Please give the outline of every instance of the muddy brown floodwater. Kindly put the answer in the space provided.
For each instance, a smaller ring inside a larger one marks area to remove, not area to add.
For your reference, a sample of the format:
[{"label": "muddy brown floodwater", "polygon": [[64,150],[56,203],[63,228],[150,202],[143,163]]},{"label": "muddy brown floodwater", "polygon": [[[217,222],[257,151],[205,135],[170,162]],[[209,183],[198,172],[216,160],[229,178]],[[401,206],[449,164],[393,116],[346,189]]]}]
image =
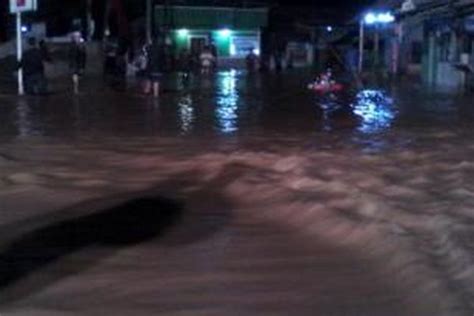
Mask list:
[{"label": "muddy brown floodwater", "polygon": [[397,84],[381,90],[367,89],[336,97],[318,97],[304,89],[310,76],[295,73],[278,76],[250,76],[233,71],[223,72],[213,78],[196,79],[188,89],[178,89],[171,81],[159,102],[131,93],[114,93],[91,83],[84,94],[74,98],[62,91],[41,98],[0,96],[0,315],[20,315],[425,315],[474,315],[474,165],[472,98],[424,91],[421,87]]}]

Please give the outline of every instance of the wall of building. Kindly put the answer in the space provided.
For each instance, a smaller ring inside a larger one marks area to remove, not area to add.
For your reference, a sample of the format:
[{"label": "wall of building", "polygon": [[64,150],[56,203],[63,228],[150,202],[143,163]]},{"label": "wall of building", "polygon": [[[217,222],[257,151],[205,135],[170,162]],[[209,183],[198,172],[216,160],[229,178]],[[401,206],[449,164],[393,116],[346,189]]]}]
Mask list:
[{"label": "wall of building", "polygon": [[[429,0],[412,0],[421,11],[413,15],[408,15],[384,31],[382,36],[385,43],[383,50],[384,61],[383,66],[387,72],[394,69],[394,58],[398,59],[398,69],[401,73],[420,76],[425,84],[439,88],[456,89],[461,89],[465,87],[469,77],[465,72],[461,71],[461,63],[465,63],[474,69],[474,17],[466,17],[464,22],[460,19],[455,20],[448,15],[442,14],[441,10],[448,12],[448,0],[445,7],[435,12],[429,8],[437,1]],[[374,10],[380,8],[396,10],[401,8],[403,0],[380,0],[373,6]],[[444,4],[441,0],[436,4]],[[464,60],[460,57],[464,54]]]},{"label": "wall of building", "polygon": [[314,47],[311,43],[305,42],[289,42],[287,46],[286,54],[285,58],[286,60],[285,64],[292,64],[292,66],[297,68],[304,67],[308,67],[313,65],[314,61]]},{"label": "wall of building", "polygon": [[438,64],[437,68],[437,72],[436,85],[442,87],[453,89],[461,89],[464,84],[464,77],[463,73],[455,68],[452,63],[444,62]]}]

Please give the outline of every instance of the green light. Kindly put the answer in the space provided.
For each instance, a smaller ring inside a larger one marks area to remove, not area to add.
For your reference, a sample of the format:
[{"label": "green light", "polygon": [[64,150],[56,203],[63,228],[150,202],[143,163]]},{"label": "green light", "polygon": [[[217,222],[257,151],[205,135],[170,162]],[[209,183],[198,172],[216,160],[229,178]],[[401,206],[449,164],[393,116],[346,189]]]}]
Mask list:
[{"label": "green light", "polygon": [[183,37],[183,38],[188,36],[189,34],[189,30],[187,29],[181,29],[177,31],[179,37]]},{"label": "green light", "polygon": [[223,29],[218,32],[218,33],[220,37],[225,38],[229,38],[231,36],[232,32],[231,30],[227,29]]}]

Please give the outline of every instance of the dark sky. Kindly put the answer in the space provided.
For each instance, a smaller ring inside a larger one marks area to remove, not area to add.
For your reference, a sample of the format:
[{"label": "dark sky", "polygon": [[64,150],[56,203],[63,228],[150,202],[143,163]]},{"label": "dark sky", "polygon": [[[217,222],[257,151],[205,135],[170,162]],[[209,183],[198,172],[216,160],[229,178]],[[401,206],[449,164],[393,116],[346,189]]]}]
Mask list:
[{"label": "dark sky", "polygon": [[350,9],[359,8],[369,4],[375,2],[375,0],[371,1],[372,0],[306,0],[308,1],[300,0],[279,0],[278,3],[285,5],[297,5],[322,7],[327,8]]},{"label": "dark sky", "polygon": [[270,0],[269,3],[279,3],[277,4],[287,7],[282,12],[282,14],[292,16],[294,21],[295,20],[303,21],[309,23],[319,23],[342,24],[347,22],[363,10],[368,5],[375,2],[375,0],[306,0],[284,0],[272,1]]},{"label": "dark sky", "polygon": [[[376,1],[374,0],[279,0],[250,0],[246,1],[218,0],[195,0],[193,1],[179,0],[170,1],[178,6],[181,3],[197,3],[201,1],[208,2],[220,5],[225,5],[241,3],[251,3],[256,2],[272,4],[278,4],[291,7],[287,13],[295,18],[300,16],[303,20],[320,19],[325,19],[336,22],[345,20],[356,14],[365,6]],[[86,0],[40,0],[40,5],[44,8],[49,7],[46,11],[52,13],[47,16],[49,21],[56,21],[59,25],[63,19],[65,23],[69,23],[72,14],[76,10],[72,9]],[[7,12],[8,0],[0,0],[0,40],[5,38],[7,31],[7,20],[11,20],[11,16]],[[144,0],[124,0],[125,2],[130,1],[133,3],[144,2]],[[96,3],[101,3],[105,0],[92,0]],[[158,3],[164,0],[155,0]]]}]

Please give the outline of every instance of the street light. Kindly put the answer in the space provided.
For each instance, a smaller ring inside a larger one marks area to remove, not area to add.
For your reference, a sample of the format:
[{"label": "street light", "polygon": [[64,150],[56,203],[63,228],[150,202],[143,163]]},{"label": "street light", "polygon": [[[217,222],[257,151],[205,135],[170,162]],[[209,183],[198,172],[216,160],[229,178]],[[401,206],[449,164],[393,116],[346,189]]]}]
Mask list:
[{"label": "street light", "polygon": [[378,23],[385,24],[387,24],[395,22],[395,17],[389,12],[385,12],[387,13],[382,13],[378,14],[377,19]]},{"label": "street light", "polygon": [[[359,72],[362,72],[363,68],[364,52],[364,43],[365,25],[384,25],[389,24],[395,22],[395,17],[392,13],[387,11],[388,12],[369,12],[365,14],[363,18],[360,22],[359,48]],[[376,33],[376,52],[378,55],[378,33]]]},{"label": "street light", "polygon": [[388,12],[384,12],[380,13],[368,12],[364,17],[363,22],[368,25],[381,24],[386,24],[391,23],[395,21],[395,18],[392,13]]},{"label": "street light", "polygon": [[189,34],[189,30],[187,29],[182,29],[178,30],[178,36],[182,38],[186,38]]},{"label": "street light", "polygon": [[373,13],[367,13],[364,17],[363,22],[368,25],[370,25],[375,24],[377,20],[377,16]]},{"label": "street light", "polygon": [[219,29],[219,33],[218,31],[220,37],[225,38],[229,38],[231,36],[232,32],[230,29],[221,29],[220,31]]}]

